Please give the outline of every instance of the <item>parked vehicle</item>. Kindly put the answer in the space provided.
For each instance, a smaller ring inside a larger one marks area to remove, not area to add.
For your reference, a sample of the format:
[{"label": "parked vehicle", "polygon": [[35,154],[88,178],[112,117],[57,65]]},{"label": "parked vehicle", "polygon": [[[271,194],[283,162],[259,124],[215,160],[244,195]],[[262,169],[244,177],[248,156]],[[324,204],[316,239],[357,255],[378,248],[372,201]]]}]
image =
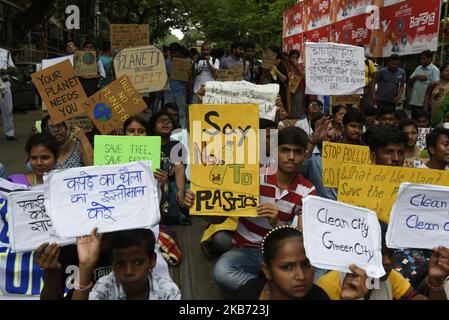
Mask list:
[{"label": "parked vehicle", "polygon": [[24,112],[32,110],[37,110],[41,104],[41,100],[36,88],[31,80],[31,74],[41,70],[41,64],[32,62],[23,62],[19,63],[16,63],[14,70],[10,74],[11,89],[13,100],[13,112]]}]

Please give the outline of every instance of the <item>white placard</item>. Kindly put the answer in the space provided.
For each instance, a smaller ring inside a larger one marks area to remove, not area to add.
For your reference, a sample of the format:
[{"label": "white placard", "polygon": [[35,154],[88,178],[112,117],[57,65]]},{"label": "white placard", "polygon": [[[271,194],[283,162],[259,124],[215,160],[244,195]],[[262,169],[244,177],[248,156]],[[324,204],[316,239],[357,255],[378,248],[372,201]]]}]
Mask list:
[{"label": "white placard", "polygon": [[206,89],[205,95],[203,99],[203,104],[244,104],[253,103],[259,105],[259,117],[268,120],[274,121],[276,112],[276,108],[275,104],[277,96],[279,92],[279,85],[277,84],[256,85],[246,81],[229,81],[225,82],[215,81],[209,81],[205,83]]},{"label": "white placard", "polygon": [[74,55],[69,55],[60,57],[56,58],[48,59],[43,59],[42,62],[42,69],[45,69],[52,66],[65,60],[69,60],[73,67],[73,65]]},{"label": "white placard", "polygon": [[23,191],[13,192],[7,195],[8,208],[9,230],[10,244],[12,252],[20,252],[36,250],[40,245],[46,242],[51,243],[58,243],[60,246],[75,243],[75,239],[64,239],[57,236],[50,217],[47,213],[44,201],[44,187],[39,187],[29,191]]},{"label": "white placard", "polygon": [[432,128],[418,128],[418,140],[416,144],[417,147],[421,149],[425,149],[427,145],[426,144],[426,137],[432,130]]},{"label": "white placard", "polygon": [[449,247],[449,187],[432,185],[405,183],[401,183],[396,199],[392,208],[386,239],[388,248],[408,248],[433,249],[438,246],[442,246]]},{"label": "white placard", "polygon": [[313,266],[320,268],[350,273],[349,265],[354,264],[365,270],[369,277],[380,278],[385,274],[382,264],[381,243],[381,230],[376,213],[370,210],[315,196],[307,196],[303,201],[303,214],[304,244],[307,256]]},{"label": "white placard", "polygon": [[58,235],[65,237],[75,237],[89,234],[95,226],[100,233],[139,228],[148,228],[159,223],[160,215],[157,187],[157,183],[151,171],[151,161],[142,161],[116,165],[84,167],[53,171],[44,176],[44,182],[49,185],[46,195],[46,206],[47,200],[50,214]]},{"label": "white placard", "polygon": [[306,88],[305,93],[315,95],[344,95],[363,94],[363,89],[365,85],[365,65],[364,48],[355,46],[331,43],[316,43],[306,42]]},{"label": "white placard", "polygon": [[27,190],[28,188],[26,185],[14,183],[2,178],[0,178],[0,197],[6,198],[9,193],[15,191],[23,190]]}]

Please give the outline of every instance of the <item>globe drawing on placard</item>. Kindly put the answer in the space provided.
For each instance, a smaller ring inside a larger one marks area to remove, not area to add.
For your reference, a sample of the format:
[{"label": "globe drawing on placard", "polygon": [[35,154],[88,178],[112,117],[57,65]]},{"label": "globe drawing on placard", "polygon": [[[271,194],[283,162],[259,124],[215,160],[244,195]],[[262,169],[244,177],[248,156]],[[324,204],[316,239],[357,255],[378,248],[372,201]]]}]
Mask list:
[{"label": "globe drawing on placard", "polygon": [[102,102],[100,103],[98,103],[94,106],[93,113],[95,119],[101,122],[105,122],[109,121],[112,117],[112,109],[106,104]]},{"label": "globe drawing on placard", "polygon": [[95,57],[92,53],[88,52],[86,53],[84,53],[82,57],[83,63],[89,65],[94,63],[95,61]]}]

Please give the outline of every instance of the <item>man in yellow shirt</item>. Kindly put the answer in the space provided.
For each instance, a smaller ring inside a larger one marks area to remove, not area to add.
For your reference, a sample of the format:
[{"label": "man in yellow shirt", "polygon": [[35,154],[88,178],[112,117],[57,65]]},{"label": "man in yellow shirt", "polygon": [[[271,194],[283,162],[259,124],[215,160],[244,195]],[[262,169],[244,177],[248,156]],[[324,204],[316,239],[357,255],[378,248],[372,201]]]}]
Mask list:
[{"label": "man in yellow shirt", "polygon": [[[375,81],[373,81],[375,76],[376,70],[374,63],[369,59],[365,56],[365,85],[363,94],[360,103],[360,104],[362,111],[364,107],[374,106],[374,101],[375,85]],[[364,48],[363,44],[359,46]]]}]

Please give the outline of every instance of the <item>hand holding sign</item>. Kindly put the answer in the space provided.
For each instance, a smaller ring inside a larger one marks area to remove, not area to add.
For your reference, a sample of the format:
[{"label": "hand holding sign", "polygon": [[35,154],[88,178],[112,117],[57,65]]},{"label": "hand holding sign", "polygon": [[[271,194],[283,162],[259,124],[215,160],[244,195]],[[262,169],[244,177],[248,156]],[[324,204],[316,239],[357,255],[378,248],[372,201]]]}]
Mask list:
[{"label": "hand holding sign", "polygon": [[359,299],[363,297],[368,293],[368,289],[366,285],[367,275],[365,271],[355,265],[350,265],[349,268],[353,273],[351,274],[347,274],[342,284],[342,289],[340,298],[343,300],[354,300]]},{"label": "hand holding sign", "polygon": [[80,265],[87,267],[95,267],[99,258],[101,249],[101,245],[102,235],[97,233],[98,229],[94,228],[89,236],[77,238],[77,251]]},{"label": "hand holding sign", "polygon": [[445,247],[436,247],[431,256],[429,261],[428,280],[429,285],[435,288],[441,287],[446,278],[449,277],[449,249]]},{"label": "hand holding sign", "polygon": [[55,243],[50,245],[46,242],[39,246],[35,253],[35,263],[42,269],[46,272],[53,272],[55,273],[61,271],[61,265],[59,262],[60,247]]}]

